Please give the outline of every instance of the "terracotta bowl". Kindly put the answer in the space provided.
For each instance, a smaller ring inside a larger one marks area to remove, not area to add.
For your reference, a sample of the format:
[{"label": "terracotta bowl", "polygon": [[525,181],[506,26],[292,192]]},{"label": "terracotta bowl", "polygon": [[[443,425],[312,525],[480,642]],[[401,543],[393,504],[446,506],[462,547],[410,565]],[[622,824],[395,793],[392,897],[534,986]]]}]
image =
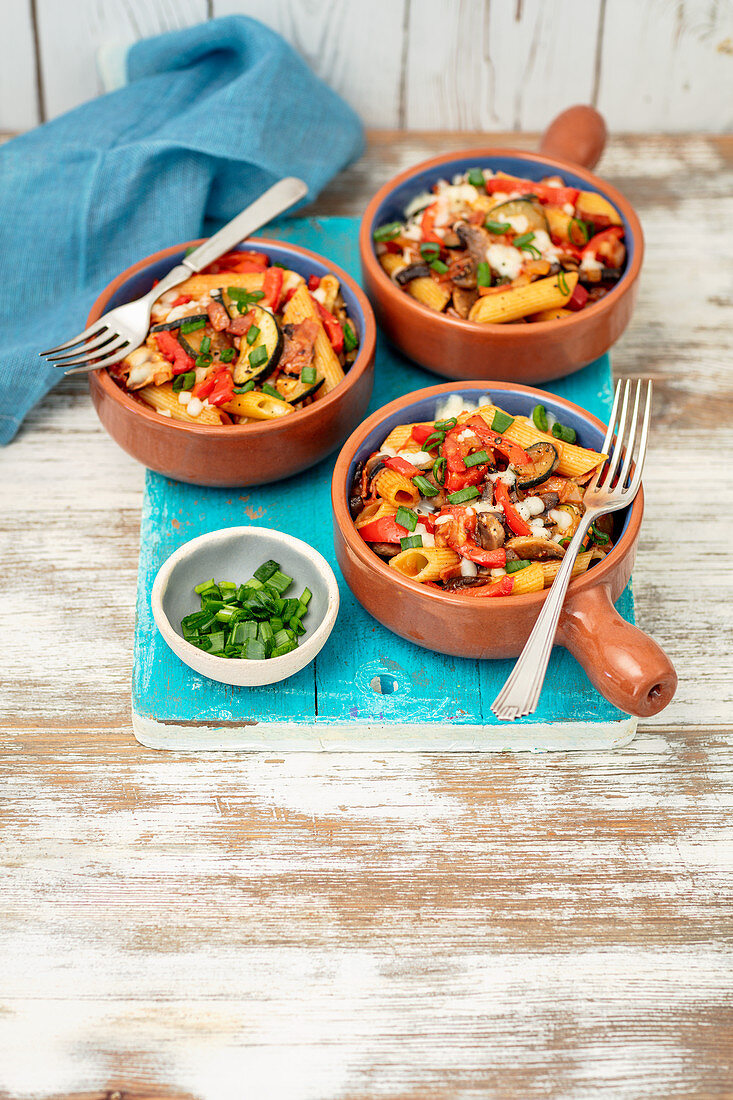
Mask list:
[{"label": "terracotta bowl", "polygon": [[[548,130],[542,145],[554,155],[528,153],[502,148],[477,148],[435,157],[406,170],[387,182],[370,201],[361,223],[359,242],[364,286],[374,308],[377,320],[389,340],[406,356],[435,373],[459,380],[487,378],[528,383],[541,383],[571,374],[605,353],[625,330],[634,308],[643,253],[643,237],[640,223],[630,203],[613,187],[579,165],[594,165],[604,144],[605,124],[593,109],[578,107],[565,112]],[[406,204],[419,193],[430,189],[440,178],[449,178],[476,166],[536,180],[559,173],[568,185],[599,192],[617,208],[624,223],[627,263],[621,280],[603,299],[570,317],[556,321],[509,325],[481,324],[451,317],[426,308],[397,286],[382,269],[374,248],[373,231],[382,224],[402,219]],[[570,159],[559,159],[558,149]]]},{"label": "terracotta bowl", "polygon": [[[246,247],[266,251],[272,260],[283,264],[305,276],[335,273],[341,284],[343,297],[360,342],[360,351],[342,383],[325,397],[306,408],[278,420],[243,426],[198,426],[162,417],[122,390],[104,369],[90,375],[91,398],[104,427],[123,449],[151,469],[177,480],[207,486],[236,487],[282,480],[315,464],[336,448],[363,418],[372,392],[376,326],[369,303],[358,285],[339,267],[319,255],[290,244],[255,238],[247,240]],[[87,324],[91,324],[103,313],[148,291],[153,283],[183,258],[187,248],[202,242],[190,241],[155,253],[124,271],[105,289],[93,305]]]},{"label": "terracotta bowl", "polygon": [[[359,536],[349,514],[348,491],[358,462],[366,459],[398,424],[435,419],[436,401],[454,392],[474,402],[485,395],[511,414],[530,415],[534,405],[540,401],[564,423],[575,428],[581,445],[599,449],[606,427],[594,416],[560,397],[522,386],[491,382],[470,382],[458,386],[454,383],[422,389],[388,404],[368,418],[348,439],[337,459],[332,482],[332,499],[336,556],[347,583],[363,607],[388,629],[424,648],[466,658],[511,658],[519,655],[539,614],[545,592],[483,601],[430,589],[401,575],[380,559]],[[614,607],[631,575],[643,512],[643,494],[641,490],[629,511],[617,515],[616,544],[607,556],[571,582],[555,641],[574,654],[597,689],[613,704],[630,714],[647,718],[666,707],[674,695],[677,679],[672,663],[654,640],[620,617]]]}]

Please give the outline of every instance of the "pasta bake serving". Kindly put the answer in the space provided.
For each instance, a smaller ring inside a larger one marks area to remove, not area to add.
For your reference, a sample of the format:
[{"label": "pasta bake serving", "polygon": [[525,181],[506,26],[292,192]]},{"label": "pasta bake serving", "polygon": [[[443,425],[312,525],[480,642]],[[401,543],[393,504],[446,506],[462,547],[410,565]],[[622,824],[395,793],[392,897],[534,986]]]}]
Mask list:
[{"label": "pasta bake serving", "polygon": [[474,322],[497,324],[551,321],[565,318],[598,302],[622,278],[626,257],[623,222],[617,210],[602,194],[567,186],[559,176],[550,176],[538,182],[476,167],[447,180],[439,180],[431,191],[417,196],[406,207],[404,220],[379,226],[372,234],[380,264],[393,281],[420,303],[434,310]]},{"label": "pasta bake serving", "polygon": [[165,294],[153,306],[150,329],[144,344],[108,370],[117,383],[164,417],[204,426],[241,425],[281,418],[325,396],[339,384],[358,354],[358,334],[346,310],[336,275],[310,276],[307,281],[296,272],[272,263],[264,252],[235,250]]},{"label": "pasta bake serving", "polygon": [[[432,588],[473,597],[502,597],[540,591],[552,583],[566,548],[584,513],[584,488],[606,456],[577,445],[574,430],[555,421],[543,405],[536,405],[530,417],[512,416],[490,403],[470,412],[456,396],[457,409],[445,408],[442,420],[396,426],[378,450],[356,468],[349,504],[352,518],[360,537],[392,568],[412,580]],[[611,516],[593,523],[572,573],[583,573],[614,546]]]}]

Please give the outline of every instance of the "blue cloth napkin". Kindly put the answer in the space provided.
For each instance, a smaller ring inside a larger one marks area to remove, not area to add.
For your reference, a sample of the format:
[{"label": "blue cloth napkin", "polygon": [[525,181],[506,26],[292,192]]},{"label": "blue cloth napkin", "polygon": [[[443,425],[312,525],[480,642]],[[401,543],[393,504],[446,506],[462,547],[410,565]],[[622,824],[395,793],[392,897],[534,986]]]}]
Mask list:
[{"label": "blue cloth napkin", "polygon": [[354,112],[314,74],[281,37],[252,19],[234,15],[139,42],[128,51],[126,85],[0,147],[0,255],[2,295],[0,303],[0,443],[10,442],[28,411],[63,375],[38,358],[38,352],[69,339],[85,328],[88,309],[104,286],[126,266],[163,247],[197,236],[230,219],[280,177],[291,174],[306,180],[311,198],[364,148],[362,126]]}]

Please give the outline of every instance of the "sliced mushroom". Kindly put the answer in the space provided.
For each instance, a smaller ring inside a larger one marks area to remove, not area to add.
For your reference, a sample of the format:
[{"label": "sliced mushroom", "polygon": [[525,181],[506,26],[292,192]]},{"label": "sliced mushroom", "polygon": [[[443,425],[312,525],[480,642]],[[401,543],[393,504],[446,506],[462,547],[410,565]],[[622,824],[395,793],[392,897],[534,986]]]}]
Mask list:
[{"label": "sliced mushroom", "polygon": [[429,277],[430,273],[430,269],[428,265],[424,263],[413,263],[398,271],[394,276],[395,280],[400,286],[419,277]]},{"label": "sliced mushroom", "polygon": [[452,249],[461,247],[461,241],[457,234],[450,228],[445,231],[443,238],[443,243],[446,248]]},{"label": "sliced mushroom", "polygon": [[463,253],[451,262],[449,269],[449,276],[455,286],[467,289],[472,289],[476,288],[477,282],[477,265],[469,253]]},{"label": "sliced mushroom", "polygon": [[396,544],[386,543],[380,543],[378,542],[369,544],[370,549],[374,551],[380,557],[388,560],[400,553],[400,546]]},{"label": "sliced mushroom", "polygon": [[514,551],[520,559],[535,561],[551,558],[563,558],[566,549],[554,541],[533,536],[516,536],[506,542],[506,548]]},{"label": "sliced mushroom", "polygon": [[488,551],[498,549],[505,544],[505,535],[504,526],[497,516],[491,513],[480,513],[477,520],[476,529],[476,540],[482,548]]},{"label": "sliced mushroom", "polygon": [[484,586],[490,582],[491,578],[487,576],[475,576],[471,577],[457,577],[449,579],[445,584],[444,591],[459,591],[462,589],[470,587]]},{"label": "sliced mushroom", "polygon": [[464,289],[456,285],[453,294],[453,302],[456,312],[461,318],[466,319],[473,305],[478,297],[478,291],[475,289]]},{"label": "sliced mushroom", "polygon": [[486,249],[492,242],[490,236],[483,227],[471,225],[466,222],[457,222],[454,227],[455,231],[468,251],[475,265],[486,261]]},{"label": "sliced mushroom", "polygon": [[362,476],[364,464],[360,462],[357,466],[352,483],[351,492],[349,498],[349,508],[352,519],[356,519],[363,507],[363,502],[361,494]]},{"label": "sliced mushroom", "polygon": [[552,491],[541,492],[541,491],[534,494],[540,498],[544,505],[544,514],[547,513],[559,504],[559,493]]}]

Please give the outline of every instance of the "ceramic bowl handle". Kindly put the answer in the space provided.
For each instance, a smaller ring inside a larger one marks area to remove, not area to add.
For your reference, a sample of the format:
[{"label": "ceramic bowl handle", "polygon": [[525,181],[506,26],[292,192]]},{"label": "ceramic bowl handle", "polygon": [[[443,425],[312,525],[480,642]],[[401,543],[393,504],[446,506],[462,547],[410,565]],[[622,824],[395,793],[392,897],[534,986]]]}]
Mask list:
[{"label": "ceramic bowl handle", "polygon": [[649,717],[664,709],[674,697],[678,677],[668,657],[653,639],[619,616],[613,605],[608,587],[597,585],[567,599],[559,624],[557,640],[564,644],[579,662],[598,691],[621,710],[638,717]]},{"label": "ceramic bowl handle", "polygon": [[554,119],[543,134],[540,145],[540,152],[549,157],[569,161],[588,169],[592,169],[601,157],[605,145],[607,133],[605,122],[601,114],[590,106],[578,105],[565,110]]}]

